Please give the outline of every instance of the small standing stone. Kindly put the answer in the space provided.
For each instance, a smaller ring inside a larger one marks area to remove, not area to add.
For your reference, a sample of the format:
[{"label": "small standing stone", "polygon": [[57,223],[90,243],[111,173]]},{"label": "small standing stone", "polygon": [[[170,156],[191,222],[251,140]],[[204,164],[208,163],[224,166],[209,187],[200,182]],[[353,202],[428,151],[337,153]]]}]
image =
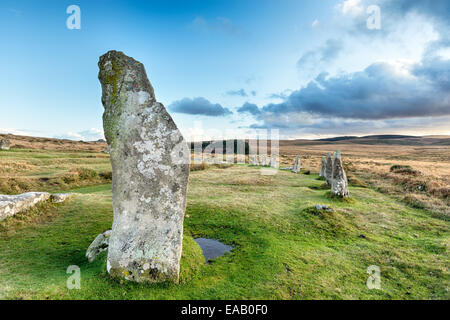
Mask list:
[{"label": "small standing stone", "polygon": [[350,197],[348,188],[348,184],[347,177],[342,165],[341,156],[340,152],[336,151],[334,154],[332,179],[331,190],[334,195],[344,198]]},{"label": "small standing stone", "polygon": [[279,166],[278,167],[278,162],[276,157],[271,157],[270,160],[270,167],[274,168],[278,168]]},{"label": "small standing stone", "polygon": [[325,178],[328,185],[331,185],[332,181],[333,171],[333,160],[330,153],[328,152],[326,157],[325,174]]},{"label": "small standing stone", "polygon": [[300,171],[301,167],[300,156],[297,156],[294,163],[292,170],[293,173],[298,173]]},{"label": "small standing stone", "polygon": [[250,161],[249,161],[251,165],[255,166],[259,166],[259,164],[258,160],[257,155],[251,155],[250,157]]},{"label": "small standing stone", "polygon": [[10,141],[7,139],[0,139],[0,150],[9,150],[10,148]]},{"label": "small standing stone", "polygon": [[261,159],[261,166],[263,166],[263,167],[267,166],[267,161],[266,156],[262,156],[260,157]]},{"label": "small standing stone", "polygon": [[319,176],[325,178],[326,176],[326,158],[324,157],[322,157],[321,161],[321,165],[320,172]]},{"label": "small standing stone", "polygon": [[99,58],[99,77],[102,87],[102,102],[105,109],[103,117],[104,132],[110,149],[110,158],[112,165],[112,184],[114,216],[108,251],[107,270],[111,276],[138,282],[154,282],[169,281],[178,282],[182,249],[183,227],[190,159],[190,151],[186,142],[171,117],[162,104],[156,101],[154,90],[147,77],[144,65],[121,52],[110,51]]}]

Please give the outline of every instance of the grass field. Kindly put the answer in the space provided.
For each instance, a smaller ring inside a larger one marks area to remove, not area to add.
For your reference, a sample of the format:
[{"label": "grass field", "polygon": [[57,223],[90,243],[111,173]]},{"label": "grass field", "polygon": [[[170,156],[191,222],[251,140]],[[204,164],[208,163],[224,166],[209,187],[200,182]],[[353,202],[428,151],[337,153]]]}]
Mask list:
[{"label": "grass field", "polygon": [[[227,168],[210,168],[191,172],[188,193],[180,284],[135,284],[111,279],[106,273],[105,252],[94,263],[87,263],[85,251],[95,236],[111,227],[112,221],[111,188],[99,174],[110,170],[107,156],[102,153],[23,150],[14,150],[0,153],[2,179],[11,178],[29,183],[29,187],[39,187],[39,191],[58,191],[58,184],[51,184],[47,178],[61,178],[78,168],[93,170],[97,175],[91,177],[78,174],[77,179],[65,182],[61,189],[74,188],[75,196],[63,204],[43,204],[30,211],[0,222],[0,298],[15,299],[449,299],[449,226],[445,215],[434,214],[429,210],[415,208],[394,196],[380,192],[373,188],[351,186],[352,201],[344,202],[330,198],[315,174],[306,175],[280,171],[275,176],[261,176],[258,168],[238,165]],[[213,238],[234,246],[232,253],[221,257],[209,265],[204,262],[200,249],[193,239],[199,237]],[[371,264],[381,267],[381,290],[369,290],[366,285],[367,269]],[[68,290],[66,286],[68,265],[78,265],[81,269],[81,290]],[[335,213],[317,212],[312,208],[316,204],[325,204],[335,209]],[[5,163],[10,163],[13,169],[5,169]],[[290,161],[288,153],[285,160]]]}]

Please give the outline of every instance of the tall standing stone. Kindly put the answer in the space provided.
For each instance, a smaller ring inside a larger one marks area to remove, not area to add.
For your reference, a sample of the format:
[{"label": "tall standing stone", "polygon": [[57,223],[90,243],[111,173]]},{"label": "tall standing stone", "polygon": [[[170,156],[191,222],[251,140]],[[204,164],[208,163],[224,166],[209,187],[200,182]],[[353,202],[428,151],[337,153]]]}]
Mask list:
[{"label": "tall standing stone", "polygon": [[296,157],[292,170],[293,173],[298,173],[300,171],[301,165],[300,160],[300,156],[296,156]]},{"label": "tall standing stone", "polygon": [[347,177],[342,165],[341,155],[339,151],[334,152],[333,164],[333,168],[332,179],[331,190],[334,195],[344,198],[348,198],[350,196],[348,188],[348,182]]},{"label": "tall standing stone", "polygon": [[326,158],[324,157],[322,157],[321,162],[320,174],[319,175],[320,177],[324,177],[325,179],[326,175]]},{"label": "tall standing stone", "polygon": [[107,269],[111,276],[119,277],[138,282],[178,281],[182,248],[183,226],[189,170],[189,149],[171,117],[162,104],[156,101],[153,88],[148,79],[143,64],[118,51],[109,51],[99,59],[99,77],[102,87],[102,101],[104,108],[103,121],[105,136],[109,145],[112,168],[112,182],[114,219],[110,238],[107,262]]},{"label": "tall standing stone", "polygon": [[331,185],[332,180],[333,166],[333,160],[330,153],[327,153],[326,159],[325,174],[325,178],[328,185]]}]

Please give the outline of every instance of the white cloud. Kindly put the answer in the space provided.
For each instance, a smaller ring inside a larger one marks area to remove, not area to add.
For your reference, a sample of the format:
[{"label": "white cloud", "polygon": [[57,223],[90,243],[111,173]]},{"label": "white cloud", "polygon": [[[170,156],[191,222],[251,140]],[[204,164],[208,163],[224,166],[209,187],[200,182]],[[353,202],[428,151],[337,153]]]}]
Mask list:
[{"label": "white cloud", "polygon": [[336,5],[336,9],[340,11],[345,15],[349,14],[349,15],[353,16],[357,16],[361,15],[364,11],[364,9],[361,3],[361,0],[347,0],[342,3]]},{"label": "white cloud", "polygon": [[4,128],[0,128],[0,133],[5,134],[9,134],[27,136],[35,136],[39,135],[39,133],[38,131],[34,131],[23,129]]},{"label": "white cloud", "polygon": [[94,128],[91,128],[91,129],[78,132],[67,132],[60,135],[55,136],[55,138],[72,140],[95,141],[101,139],[105,139],[104,136],[103,130],[98,129]]},{"label": "white cloud", "polygon": [[319,23],[320,22],[316,19],[315,19],[312,24],[312,26],[313,28],[317,26]]}]

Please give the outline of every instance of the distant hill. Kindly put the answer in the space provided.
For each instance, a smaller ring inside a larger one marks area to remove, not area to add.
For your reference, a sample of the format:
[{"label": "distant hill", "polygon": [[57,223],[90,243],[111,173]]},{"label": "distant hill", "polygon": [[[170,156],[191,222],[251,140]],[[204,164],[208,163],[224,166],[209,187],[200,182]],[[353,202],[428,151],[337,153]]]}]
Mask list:
[{"label": "distant hill", "polygon": [[[280,141],[280,146],[293,146],[331,144],[350,144],[373,145],[394,145],[417,146],[450,146],[450,136],[423,136],[423,137],[399,135],[372,135],[363,137],[351,136],[346,136],[312,140],[301,139],[297,140],[284,140]],[[0,134],[0,139],[5,138],[11,141],[11,148],[50,150],[79,151],[85,151],[102,152],[108,145],[102,140],[86,142],[84,141],[76,141],[65,139],[23,136],[8,134]]]},{"label": "distant hill", "polygon": [[23,136],[10,134],[0,134],[0,139],[8,139],[11,144],[11,148],[31,149],[65,151],[85,151],[102,152],[107,146],[106,142],[102,141],[89,142],[81,141],[76,141],[65,139]]},{"label": "distant hill", "polygon": [[418,136],[396,135],[371,135],[362,137],[352,136],[346,136],[312,140],[301,139],[299,140],[283,141],[282,145],[306,145],[329,144],[334,144],[338,143],[351,144],[376,145],[398,145],[421,146],[450,146],[450,136],[440,135],[442,136],[424,136],[422,137]]}]

